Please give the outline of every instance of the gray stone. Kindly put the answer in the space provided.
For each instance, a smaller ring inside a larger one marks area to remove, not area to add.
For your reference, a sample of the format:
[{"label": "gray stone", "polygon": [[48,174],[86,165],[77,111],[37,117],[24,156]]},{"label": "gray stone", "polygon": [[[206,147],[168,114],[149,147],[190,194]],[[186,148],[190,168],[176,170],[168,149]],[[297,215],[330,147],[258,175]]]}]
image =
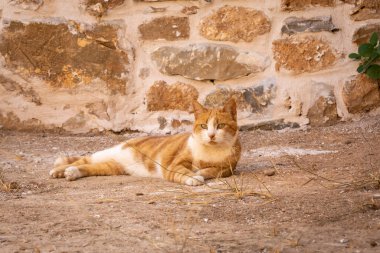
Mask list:
[{"label": "gray stone", "polygon": [[284,20],[284,24],[281,29],[282,33],[284,33],[290,35],[302,32],[318,32],[325,31],[334,32],[339,31],[332,22],[332,17],[330,16],[316,16],[318,17],[307,18],[289,17]]},{"label": "gray stone", "polygon": [[262,71],[268,66],[270,62],[269,58],[253,52],[241,52],[230,46],[217,44],[194,44],[184,47],[173,47],[167,46],[159,48],[152,53],[151,57],[158,67],[159,71],[164,74],[171,75],[180,75],[186,78],[197,80],[226,80],[249,75]]},{"label": "gray stone", "polygon": [[157,120],[159,124],[159,129],[162,130],[167,126],[167,122],[166,118],[165,118],[161,116],[160,115],[157,119]]},{"label": "gray stone", "polygon": [[246,89],[244,89],[243,94],[244,100],[249,104],[251,108],[251,112],[262,112],[264,107],[265,109],[270,103],[271,105],[271,101],[275,96],[275,92],[276,88],[274,84],[275,83],[269,83],[269,85],[262,85]]},{"label": "gray stone", "polygon": [[243,131],[262,130],[268,130],[266,131],[275,130],[281,130],[287,128],[298,128],[301,126],[296,122],[285,122],[284,119],[280,119],[278,120],[272,120],[258,123],[252,124],[248,124],[240,126],[239,130]]},{"label": "gray stone", "polygon": [[275,97],[276,88],[274,79],[267,79],[262,84],[253,86],[248,88],[240,89],[223,88],[219,88],[207,95],[205,100],[204,105],[208,107],[220,107],[224,105],[226,101],[233,97],[234,97],[237,103],[238,109],[244,111],[249,111],[254,113],[261,112],[269,105],[271,104],[271,100]]}]

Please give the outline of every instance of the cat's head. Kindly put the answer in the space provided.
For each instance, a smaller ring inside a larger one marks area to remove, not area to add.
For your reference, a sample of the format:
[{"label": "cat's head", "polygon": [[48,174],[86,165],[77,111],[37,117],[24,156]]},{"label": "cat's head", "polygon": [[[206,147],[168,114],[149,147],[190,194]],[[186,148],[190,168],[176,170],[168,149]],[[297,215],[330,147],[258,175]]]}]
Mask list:
[{"label": "cat's head", "polygon": [[202,144],[208,146],[233,145],[236,140],[238,132],[237,117],[236,104],[235,100],[232,98],[226,102],[223,108],[218,108],[208,109],[204,107],[199,103],[197,101],[193,101],[193,104],[195,119],[193,130],[193,135],[196,140]]}]

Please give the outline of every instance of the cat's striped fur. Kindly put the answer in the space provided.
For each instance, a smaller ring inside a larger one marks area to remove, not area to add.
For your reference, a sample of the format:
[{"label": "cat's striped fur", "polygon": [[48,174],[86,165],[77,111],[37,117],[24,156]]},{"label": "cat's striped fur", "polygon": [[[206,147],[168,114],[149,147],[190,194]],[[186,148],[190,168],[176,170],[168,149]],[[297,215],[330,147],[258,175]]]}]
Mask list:
[{"label": "cat's striped fur", "polygon": [[50,172],[51,177],[56,178],[64,177],[68,180],[73,180],[83,177],[90,176],[121,175],[126,174],[135,176],[164,178],[169,181],[190,185],[202,185],[205,179],[230,176],[235,169],[240,156],[241,148],[239,141],[235,100],[231,99],[220,109],[207,109],[194,100],[194,107],[195,121],[192,133],[185,133],[169,136],[142,137],[129,140],[112,148],[97,152],[90,156],[82,157],[61,157],[56,160],[53,168]]}]

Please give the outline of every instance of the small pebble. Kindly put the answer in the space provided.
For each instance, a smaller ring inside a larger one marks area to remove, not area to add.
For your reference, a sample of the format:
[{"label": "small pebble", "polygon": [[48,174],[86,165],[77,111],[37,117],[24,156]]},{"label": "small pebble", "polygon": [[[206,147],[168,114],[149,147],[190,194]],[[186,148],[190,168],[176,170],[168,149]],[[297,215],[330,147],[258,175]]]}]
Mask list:
[{"label": "small pebble", "polygon": [[19,187],[18,183],[16,182],[12,182],[9,184],[9,188],[12,189],[18,189]]},{"label": "small pebble", "polygon": [[272,176],[276,174],[276,173],[275,169],[265,169],[263,173],[267,176]]},{"label": "small pebble", "polygon": [[341,238],[339,242],[343,244],[348,243],[349,240],[344,238],[342,240]]},{"label": "small pebble", "polygon": [[141,193],[136,193],[136,196],[143,196],[145,194]]}]

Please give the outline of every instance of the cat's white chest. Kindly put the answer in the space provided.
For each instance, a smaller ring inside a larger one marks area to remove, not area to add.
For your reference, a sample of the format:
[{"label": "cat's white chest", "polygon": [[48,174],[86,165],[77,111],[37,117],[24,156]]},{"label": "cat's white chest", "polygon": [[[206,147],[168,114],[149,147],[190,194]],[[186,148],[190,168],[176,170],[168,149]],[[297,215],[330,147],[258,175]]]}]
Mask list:
[{"label": "cat's white chest", "polygon": [[194,162],[198,162],[200,161],[210,163],[219,163],[225,161],[232,153],[232,147],[219,148],[211,146],[205,146],[200,144],[191,136],[188,140],[188,146],[192,154]]}]

